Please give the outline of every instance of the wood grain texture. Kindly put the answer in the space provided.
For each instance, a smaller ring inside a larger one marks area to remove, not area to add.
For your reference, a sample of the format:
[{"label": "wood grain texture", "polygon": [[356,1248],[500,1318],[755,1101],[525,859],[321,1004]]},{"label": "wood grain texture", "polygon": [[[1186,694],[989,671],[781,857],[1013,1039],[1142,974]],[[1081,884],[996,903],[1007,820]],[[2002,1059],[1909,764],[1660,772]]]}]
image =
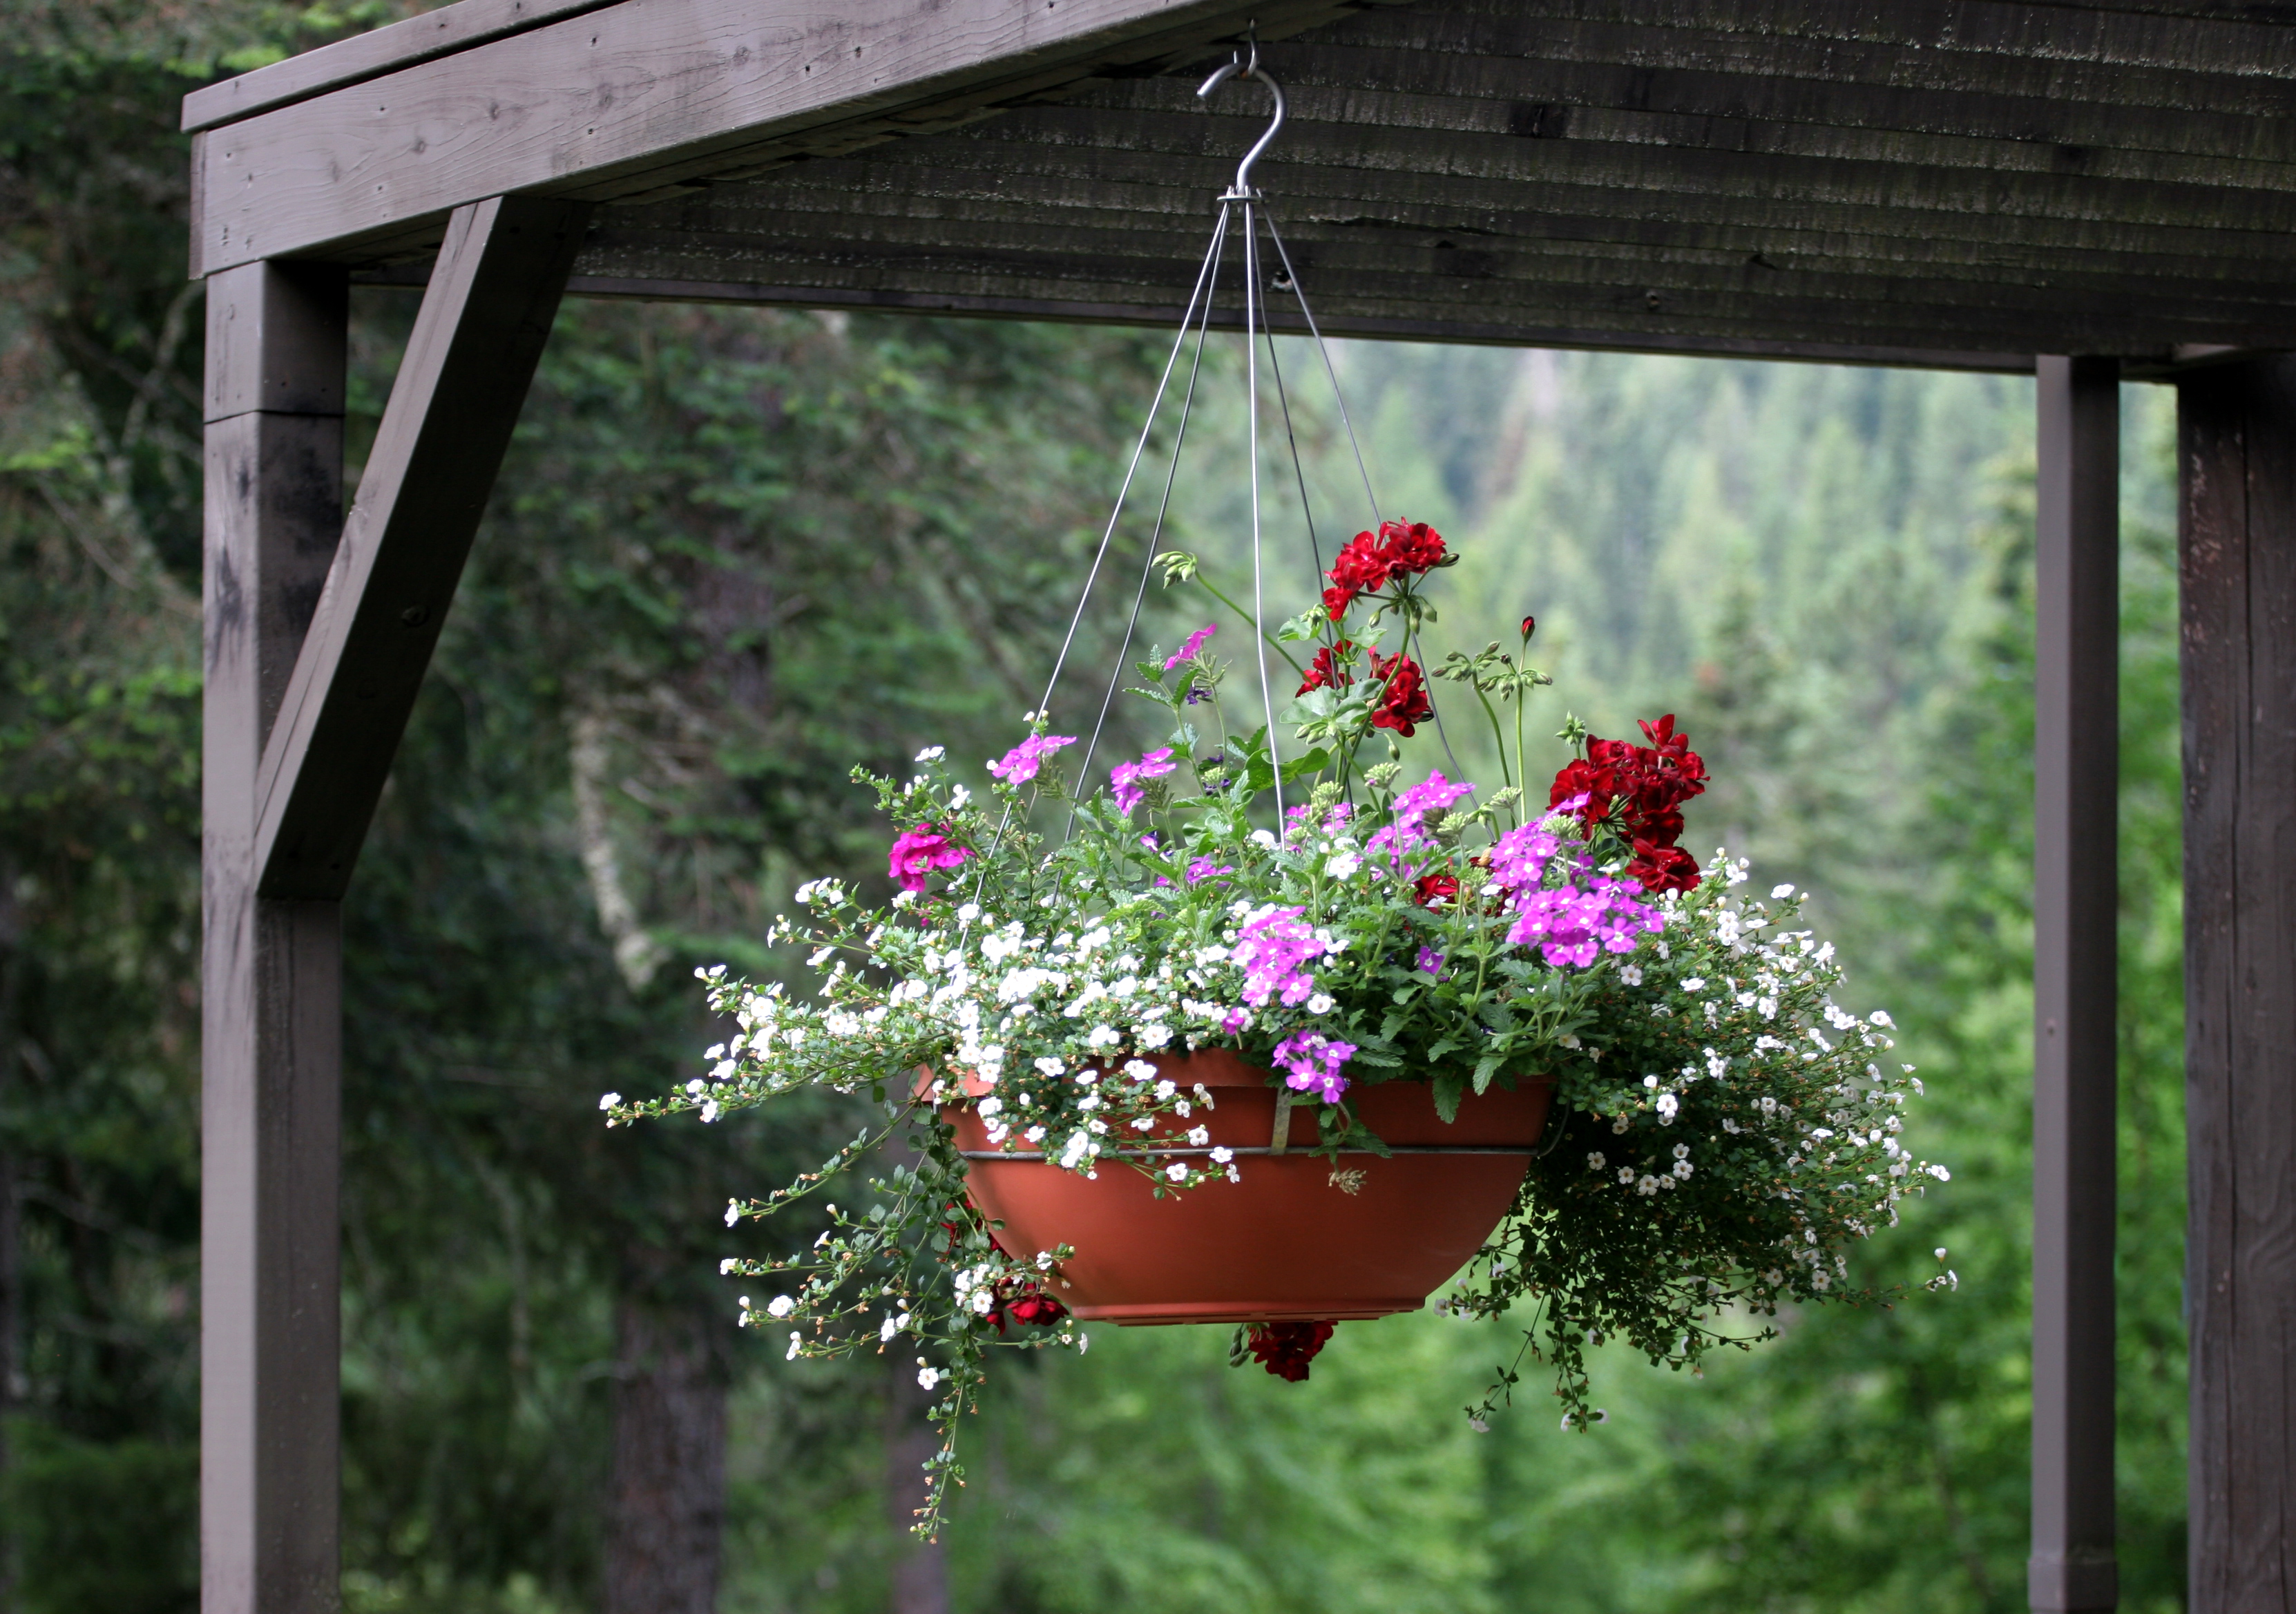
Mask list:
[{"label": "wood grain texture", "polygon": [[360,488],[257,773],[253,863],[263,894],[279,899],[339,899],[346,886],[557,307],[587,210],[581,203],[513,198],[492,200],[459,210],[411,335]]},{"label": "wood grain texture", "polygon": [[464,0],[239,75],[185,95],[180,128],[187,132],[203,130],[512,34],[548,21],[598,9],[614,0]]},{"label": "wood grain texture", "polygon": [[341,524],[345,285],[340,270],[254,264],[217,278],[209,289],[203,766],[201,1329],[202,1608],[209,1614],[327,1614],[338,1606],[340,921],[335,903],[270,903],[257,896],[254,860],[257,762]]},{"label": "wood grain texture", "polygon": [[2191,374],[2179,385],[2187,1017],[2188,1291],[2191,1310],[2190,1605],[2196,1614],[2250,1614],[2296,1602],[2296,359],[2277,356]]},{"label": "wood grain texture", "polygon": [[791,0],[624,0],[593,13],[526,31],[212,130],[201,147],[203,210],[193,227],[193,276],[263,257],[295,256],[504,192],[549,187],[595,196],[601,185],[643,190],[647,171],[744,146],[774,131],[865,116],[898,117],[988,88],[1016,97],[1054,87],[1137,53],[1208,45],[1259,15],[1265,23],[1332,9],[1280,0],[1253,11],[1220,0],[874,0],[827,7]]}]

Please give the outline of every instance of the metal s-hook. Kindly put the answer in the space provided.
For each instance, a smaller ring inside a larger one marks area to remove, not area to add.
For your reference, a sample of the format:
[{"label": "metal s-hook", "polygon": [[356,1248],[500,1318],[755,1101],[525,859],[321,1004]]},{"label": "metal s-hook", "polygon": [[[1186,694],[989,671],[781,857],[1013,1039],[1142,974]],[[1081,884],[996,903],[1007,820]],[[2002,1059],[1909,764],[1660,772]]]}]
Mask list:
[{"label": "metal s-hook", "polygon": [[1285,120],[1286,103],[1281,86],[1259,65],[1256,39],[1252,40],[1248,61],[1239,54],[1212,73],[1197,90],[1197,96],[1207,103],[1213,92],[1231,77],[1258,79],[1270,90],[1274,101],[1272,119],[1267,130],[1242,158],[1233,185],[1221,200],[1248,200],[1255,196],[1249,185],[1250,169],[1277,136]]}]

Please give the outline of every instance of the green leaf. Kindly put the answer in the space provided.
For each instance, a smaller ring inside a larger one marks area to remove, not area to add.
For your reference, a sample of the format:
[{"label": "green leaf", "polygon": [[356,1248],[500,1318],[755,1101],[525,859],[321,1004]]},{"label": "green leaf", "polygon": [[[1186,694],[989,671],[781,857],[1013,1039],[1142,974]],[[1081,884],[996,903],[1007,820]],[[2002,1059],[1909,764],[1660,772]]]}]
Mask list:
[{"label": "green leaf", "polygon": [[1434,1102],[1439,1119],[1447,1124],[1455,1121],[1464,1093],[1465,1083],[1456,1072],[1447,1071],[1435,1075],[1432,1083]]},{"label": "green leaf", "polygon": [[1479,1095],[1486,1091],[1492,1078],[1507,1057],[1502,1051],[1485,1055],[1477,1064],[1473,1075],[1473,1091]]}]

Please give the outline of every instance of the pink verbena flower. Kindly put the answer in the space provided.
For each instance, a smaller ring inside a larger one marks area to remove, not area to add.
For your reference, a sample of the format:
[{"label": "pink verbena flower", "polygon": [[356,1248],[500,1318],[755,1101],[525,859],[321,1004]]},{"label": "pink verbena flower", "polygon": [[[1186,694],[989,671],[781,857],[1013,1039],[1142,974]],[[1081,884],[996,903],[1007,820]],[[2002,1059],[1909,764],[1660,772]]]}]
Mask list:
[{"label": "pink verbena flower", "polygon": [[1111,794],[1119,811],[1128,813],[1145,798],[1140,782],[1168,775],[1176,770],[1172,748],[1165,747],[1147,753],[1136,762],[1118,764],[1111,770]]},{"label": "pink verbena flower", "polygon": [[1440,976],[1445,960],[1445,954],[1423,945],[1418,951],[1415,963],[1417,969],[1432,976]]},{"label": "pink verbena flower", "polygon": [[1287,1005],[1303,1002],[1314,991],[1314,981],[1305,966],[1330,950],[1301,919],[1305,908],[1277,908],[1270,904],[1255,911],[1242,924],[1230,960],[1244,969],[1243,1001],[1256,1008],[1266,1006],[1273,996]]},{"label": "pink verbena flower", "polygon": [[1036,778],[1045,759],[1056,750],[1076,743],[1075,737],[1038,734],[1030,736],[1000,760],[988,763],[988,772],[1004,781],[1016,786],[1031,781]]},{"label": "pink verbena flower", "polygon": [[1286,1085],[1298,1091],[1314,1091],[1327,1103],[1337,1103],[1349,1083],[1339,1072],[1357,1050],[1357,1045],[1310,1032],[1301,1032],[1285,1039],[1273,1051],[1273,1061],[1286,1071]]},{"label": "pink verbena flower", "polygon": [[1209,878],[1234,873],[1234,866],[1218,865],[1211,857],[1201,857],[1191,861],[1185,874],[1189,885],[1193,885]]},{"label": "pink verbena flower", "polygon": [[1562,844],[1554,836],[1541,831],[1535,823],[1520,827],[1499,837],[1492,847],[1489,859],[1489,881],[1512,893],[1537,887],[1543,883],[1548,865]]},{"label": "pink verbena flower", "polygon": [[1531,891],[1520,896],[1515,903],[1517,917],[1506,937],[1511,945],[1538,945],[1548,965],[1586,968],[1594,964],[1600,951],[1631,952],[1643,935],[1661,929],[1663,916],[1639,899],[1641,887],[1635,882],[1593,876],[1585,890],[1567,884],[1556,889]]},{"label": "pink verbena flower", "polygon": [[906,831],[895,840],[889,852],[889,872],[906,892],[922,893],[926,889],[928,876],[933,870],[955,868],[972,855],[971,849],[953,843],[943,831],[921,827]]},{"label": "pink verbena flower", "polygon": [[1471,782],[1451,782],[1437,770],[1428,779],[1404,791],[1396,801],[1390,822],[1372,836],[1365,847],[1368,855],[1387,855],[1399,867],[1403,856],[1431,843],[1432,837],[1426,833],[1423,821],[1431,814],[1440,814],[1477,787]]},{"label": "pink verbena flower", "polygon": [[1217,632],[1217,623],[1207,625],[1190,635],[1179,651],[1164,663],[1164,670],[1169,671],[1183,663],[1193,658],[1199,652],[1206,641]]}]

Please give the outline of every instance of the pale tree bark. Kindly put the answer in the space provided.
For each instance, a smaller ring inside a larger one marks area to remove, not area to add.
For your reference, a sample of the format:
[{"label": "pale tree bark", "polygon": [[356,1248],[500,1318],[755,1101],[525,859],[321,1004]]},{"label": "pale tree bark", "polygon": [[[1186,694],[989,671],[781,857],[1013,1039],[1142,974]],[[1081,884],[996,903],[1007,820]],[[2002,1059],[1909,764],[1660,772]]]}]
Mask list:
[{"label": "pale tree bark", "polygon": [[727,1386],[712,1336],[713,1320],[691,1309],[656,1307],[641,1296],[625,1295],[618,1305],[619,1367],[615,1397],[603,1614],[715,1614],[724,1511]]},{"label": "pale tree bark", "polygon": [[922,1465],[937,1452],[940,1440],[925,1415],[935,1397],[920,1385],[914,1353],[900,1354],[898,1342],[887,1353],[892,1373],[885,1424],[886,1492],[890,1521],[895,1533],[890,1607],[892,1614],[948,1614],[949,1603],[945,1549],[939,1543],[923,1543],[909,1534],[926,1499],[927,1485]]}]

